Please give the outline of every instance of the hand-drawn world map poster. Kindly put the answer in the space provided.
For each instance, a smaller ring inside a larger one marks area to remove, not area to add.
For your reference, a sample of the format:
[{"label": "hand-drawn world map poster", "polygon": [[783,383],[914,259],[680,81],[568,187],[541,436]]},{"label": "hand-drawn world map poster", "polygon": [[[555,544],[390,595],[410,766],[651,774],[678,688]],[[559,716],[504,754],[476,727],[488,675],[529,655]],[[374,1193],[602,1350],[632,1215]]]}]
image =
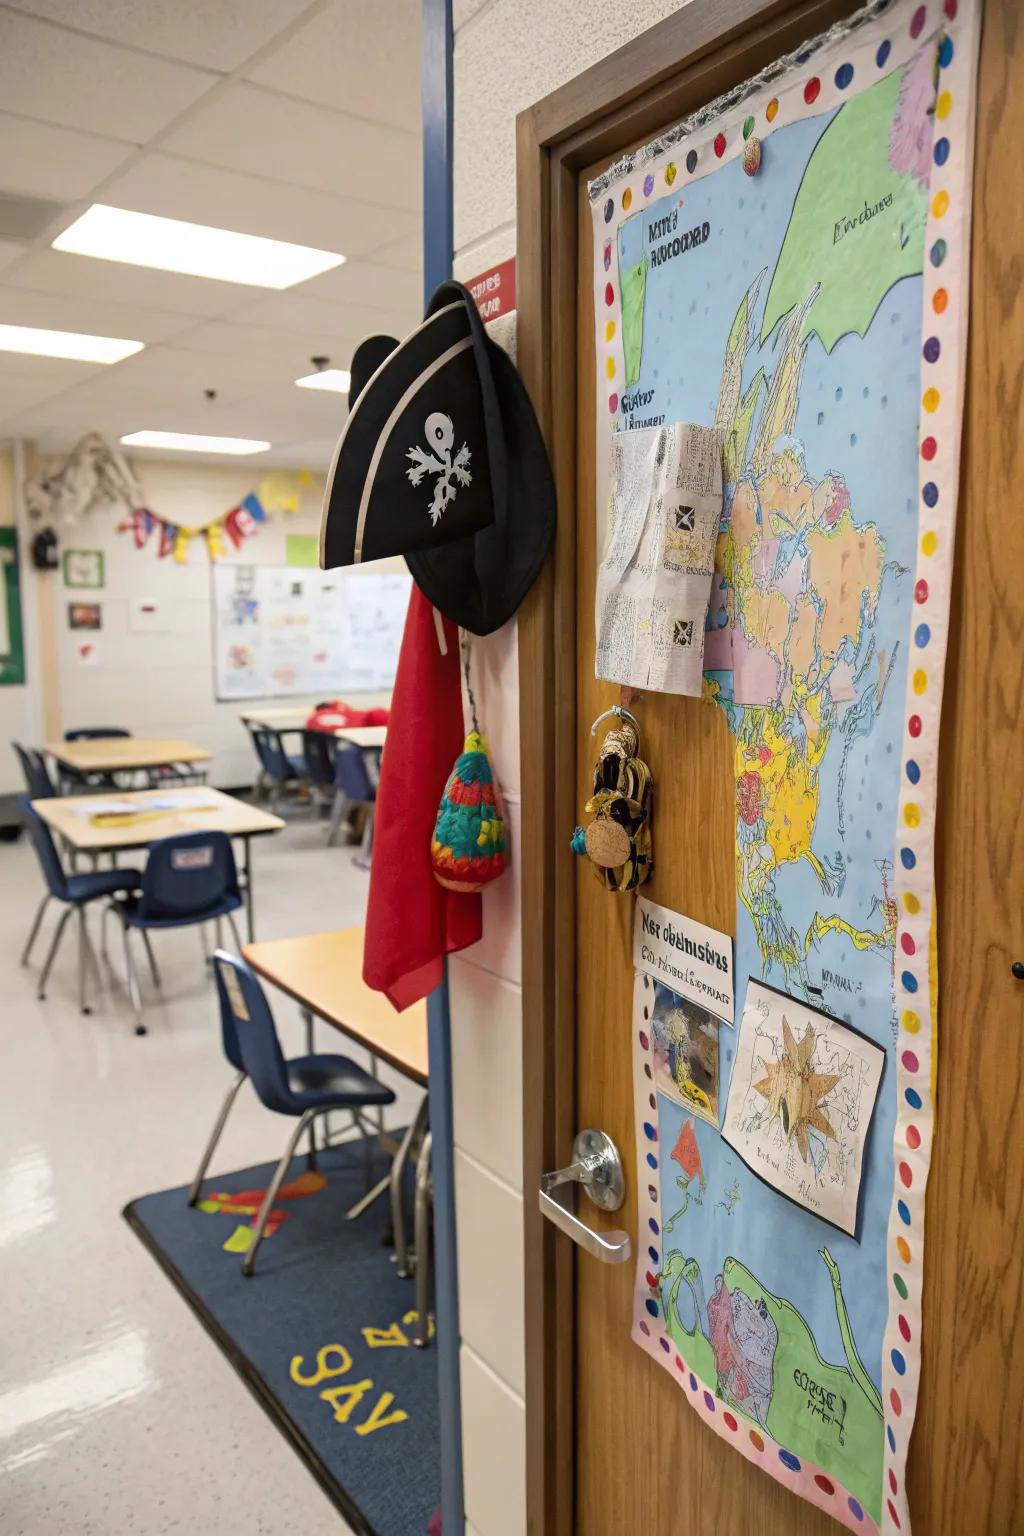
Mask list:
[{"label": "hand-drawn world map poster", "polygon": [[[925,1186],[932,1140],[936,997],[933,931],[933,843],[939,718],[948,622],[966,336],[974,89],[981,0],[898,0],[867,11],[596,180],[590,188],[594,223],[599,518],[609,503],[612,434],[688,421],[722,430],[725,495],[704,643],[704,706],[722,710],[735,742],[736,1016],[718,1035],[718,1123],[653,1084],[655,1030],[633,1027],[640,1233],[633,1338],[670,1373],[707,1424],[752,1461],[855,1531],[909,1531],[905,1468],[919,1385]],[[834,1224],[752,1172],[749,1143],[763,1132],[787,1139],[793,1188],[829,1177],[840,1127],[856,1142],[842,1066],[860,1037],[885,1051],[872,1117],[864,1131],[857,1220]],[[806,1009],[831,1016],[845,1041],[824,1060]],[[735,1067],[751,1098],[745,1115],[728,1101]],[[811,1095],[794,1129],[792,1092]],[[801,1006],[784,1023],[786,995]]]}]

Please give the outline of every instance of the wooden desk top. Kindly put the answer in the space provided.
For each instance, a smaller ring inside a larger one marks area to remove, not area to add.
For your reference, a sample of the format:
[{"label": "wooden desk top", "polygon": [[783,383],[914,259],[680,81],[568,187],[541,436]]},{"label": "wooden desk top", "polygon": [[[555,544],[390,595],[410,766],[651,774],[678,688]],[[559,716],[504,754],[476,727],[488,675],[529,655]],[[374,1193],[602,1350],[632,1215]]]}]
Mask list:
[{"label": "wooden desk top", "polygon": [[[212,788],[201,786],[175,786],[151,791],[114,792],[109,795],[63,796],[32,801],[33,809],[77,851],[88,852],[145,847],[163,838],[191,831],[218,830],[233,836],[269,834],[285,827],[285,821]],[[125,805],[133,815],[121,825],[116,818],[103,815],[104,824],[96,825],[92,817],[116,803]],[[159,801],[176,801],[175,808],[160,812]],[[85,813],[94,806],[93,816]]]},{"label": "wooden desk top", "polygon": [[111,772],[145,768],[174,763],[192,763],[208,761],[212,755],[208,750],[189,742],[171,738],[106,737],[73,741],[48,742],[44,750],[60,763],[78,772]]},{"label": "wooden desk top", "polygon": [[373,748],[383,748],[386,739],[387,727],[383,725],[369,726],[338,727],[333,733],[339,739],[351,742],[364,749]]},{"label": "wooden desk top", "polygon": [[362,980],[364,929],[358,927],[294,938],[255,942],[243,946],[243,956],[257,973],[318,1017],[361,1043],[412,1080],[426,1086],[428,1081],[427,1017],[425,1000],[398,1014],[384,995],[369,989]]},{"label": "wooden desk top", "polygon": [[240,718],[244,724],[280,731],[301,730],[317,706],[313,703],[306,705],[259,708],[240,712]]}]

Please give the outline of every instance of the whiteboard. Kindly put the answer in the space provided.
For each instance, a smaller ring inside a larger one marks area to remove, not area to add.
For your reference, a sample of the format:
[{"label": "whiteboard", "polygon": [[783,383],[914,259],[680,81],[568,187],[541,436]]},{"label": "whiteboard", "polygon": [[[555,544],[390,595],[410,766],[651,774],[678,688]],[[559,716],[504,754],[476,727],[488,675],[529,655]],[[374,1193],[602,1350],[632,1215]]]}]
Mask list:
[{"label": "whiteboard", "polygon": [[388,690],[393,684],[411,586],[409,574],[350,570],[324,571],[314,568],[223,564],[212,566],[215,691],[218,700],[303,696],[329,698],[348,693]]}]

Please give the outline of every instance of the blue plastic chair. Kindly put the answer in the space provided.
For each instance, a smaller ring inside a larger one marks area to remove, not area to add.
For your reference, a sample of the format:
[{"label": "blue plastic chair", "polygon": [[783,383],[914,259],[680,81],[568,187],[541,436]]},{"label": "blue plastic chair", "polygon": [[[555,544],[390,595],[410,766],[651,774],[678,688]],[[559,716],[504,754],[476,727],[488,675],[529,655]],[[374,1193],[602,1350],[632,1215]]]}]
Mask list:
[{"label": "blue plastic chair", "polygon": [[237,956],[218,948],[214,957],[224,1053],[236,1072],[188,1195],[190,1205],[197,1201],[205,1174],[241,1082],[248,1076],[262,1104],[274,1112],[296,1118],[296,1123],[261,1204],[251,1244],[242,1264],[243,1274],[251,1276],[271,1211],[304,1131],[309,1130],[309,1166],[316,1168],[315,1118],[333,1111],[349,1110],[358,1128],[367,1134],[359,1112],[367,1107],[382,1107],[394,1102],[395,1093],[346,1056],[316,1053],[285,1059],[270,1008],[260,982],[248,965]]},{"label": "blue plastic chair", "polygon": [[27,748],[16,742],[11,743],[18,758],[24,779],[28,799],[54,798],[58,792],[50,777],[43,754],[35,749]]},{"label": "blue plastic chair", "polygon": [[365,813],[363,835],[359,851],[353,857],[353,863],[362,868],[369,868],[372,852],[379,757],[379,751],[361,748],[355,743],[338,737],[335,754],[334,767],[335,796],[328,845],[333,845],[342,822],[354,808],[362,808]]},{"label": "blue plastic chair", "polygon": [[304,729],[302,735],[305,774],[310,783],[312,791],[311,801],[312,811],[315,818],[323,801],[332,799],[335,789],[335,762],[337,739],[327,731]]},{"label": "blue plastic chair", "polygon": [[287,784],[303,780],[306,772],[306,766],[303,760],[287,753],[283,744],[281,733],[268,727],[250,724],[249,728],[253,744],[260,766],[258,790],[270,786],[271,807],[276,809],[282,793]]},{"label": "blue plastic chair", "polygon": [[131,867],[69,874],[65,872],[48,826],[33,808],[26,796],[20,796],[19,804],[39,861],[47,888],[36,914],[21,960],[22,965],[27,964],[46,908],[51,898],[62,902],[65,908],[54,934],[39,981],[37,997],[44,1000],[47,980],[67,923],[73,911],[77,911],[79,920],[78,968],[79,972],[79,1006],[84,1015],[92,1011],[86,1000],[85,981],[86,958],[91,959],[98,980],[98,967],[88,937],[85,919],[85,908],[91,901],[136,891],[143,879],[140,871]]},{"label": "blue plastic chair", "polygon": [[130,940],[131,931],[140,931],[146,948],[154,983],[159,988],[160,980],[149,938],[150,931],[216,922],[227,917],[237,948],[241,946],[233,915],[243,904],[230,837],[222,831],[198,831],[161,840],[152,844],[138,895],[119,899],[113,904],[122,921],[127,984],[135,1015],[135,1033],[145,1034],[141,996]]}]

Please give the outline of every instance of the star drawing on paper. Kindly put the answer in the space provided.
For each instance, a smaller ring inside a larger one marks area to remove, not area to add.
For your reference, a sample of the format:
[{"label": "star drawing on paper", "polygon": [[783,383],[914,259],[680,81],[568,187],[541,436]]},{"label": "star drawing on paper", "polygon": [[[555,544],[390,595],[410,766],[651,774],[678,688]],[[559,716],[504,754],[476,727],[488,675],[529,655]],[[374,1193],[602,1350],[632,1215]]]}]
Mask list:
[{"label": "star drawing on paper", "polygon": [[840,1075],[823,1074],[813,1071],[814,1032],[809,1024],[799,1044],[795,1039],[787,1020],[783,1017],[784,1052],[776,1062],[763,1062],[767,1075],[753,1086],[769,1102],[771,1118],[778,1118],[787,1139],[795,1137],[803,1162],[809,1162],[809,1128],[813,1128],[823,1136],[836,1140],[836,1134],[820,1103],[840,1081]]},{"label": "star drawing on paper", "polygon": [[449,503],[454,500],[459,486],[469,486],[472,478],[469,468],[471,453],[466,443],[453,455],[454,437],[454,426],[450,417],[441,412],[432,412],[424,423],[424,433],[428,446],[426,450],[414,445],[406,452],[410,463],[406,472],[411,484],[417,488],[427,474],[437,476],[429,509],[432,526],[436,526]]}]

